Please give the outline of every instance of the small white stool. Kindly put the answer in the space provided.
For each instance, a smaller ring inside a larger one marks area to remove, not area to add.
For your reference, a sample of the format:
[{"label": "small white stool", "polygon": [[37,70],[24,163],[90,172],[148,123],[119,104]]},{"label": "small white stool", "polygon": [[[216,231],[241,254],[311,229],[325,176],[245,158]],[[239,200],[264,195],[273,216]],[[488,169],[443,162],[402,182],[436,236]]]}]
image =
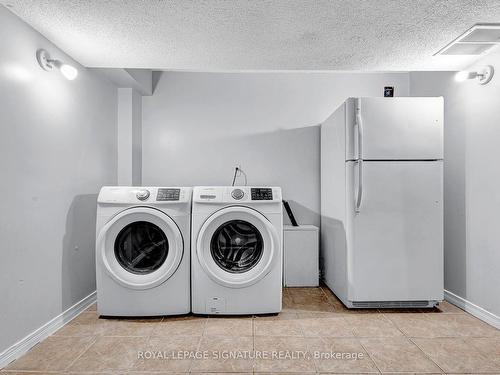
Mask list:
[{"label": "small white stool", "polygon": [[311,225],[300,225],[296,227],[289,225],[284,225],[284,244],[283,248],[284,256],[284,285],[288,287],[317,287],[319,284],[319,231],[318,227]]}]

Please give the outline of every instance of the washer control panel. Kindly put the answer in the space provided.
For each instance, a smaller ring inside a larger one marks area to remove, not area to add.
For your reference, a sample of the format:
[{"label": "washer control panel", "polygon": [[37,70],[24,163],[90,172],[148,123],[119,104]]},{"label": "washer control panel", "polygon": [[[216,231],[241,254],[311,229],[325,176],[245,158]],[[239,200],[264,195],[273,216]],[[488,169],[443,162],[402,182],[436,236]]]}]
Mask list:
[{"label": "washer control panel", "polygon": [[231,193],[232,198],[234,198],[236,200],[241,200],[244,196],[245,194],[243,190],[241,189],[234,189]]},{"label": "washer control panel", "polygon": [[143,190],[139,190],[136,194],[137,199],[143,201],[147,200],[149,198],[150,194],[149,190],[145,189],[141,189]]},{"label": "washer control panel", "polygon": [[244,186],[196,186],[193,191],[193,203],[216,204],[239,204],[237,205],[254,204],[265,210],[271,209],[272,210],[278,210],[277,206],[273,206],[269,204],[282,205],[281,189],[278,187]]},{"label": "washer control panel", "polygon": [[273,200],[272,188],[251,188],[251,199],[254,200]]},{"label": "washer control panel", "polygon": [[181,189],[177,188],[158,188],[156,200],[159,201],[179,201],[180,199],[180,193]]}]

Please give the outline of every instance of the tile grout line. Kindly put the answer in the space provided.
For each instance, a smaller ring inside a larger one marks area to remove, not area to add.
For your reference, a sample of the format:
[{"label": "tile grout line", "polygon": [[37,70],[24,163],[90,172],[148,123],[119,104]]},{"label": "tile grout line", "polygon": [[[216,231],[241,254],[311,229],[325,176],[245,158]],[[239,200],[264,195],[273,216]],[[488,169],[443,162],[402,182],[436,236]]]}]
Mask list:
[{"label": "tile grout line", "polygon": [[370,359],[379,373],[382,373],[381,369],[379,367],[376,362],[370,354],[366,347],[363,344],[360,338],[357,339],[359,343],[363,349],[367,354]]},{"label": "tile grout line", "polygon": [[302,336],[301,336],[306,342],[306,348],[307,352],[311,357],[312,362],[313,360],[313,364],[315,371],[316,375],[317,374],[319,373],[319,369],[317,364],[313,357],[312,359],[312,354],[309,346],[306,340],[307,340],[307,338],[305,334],[305,331],[301,323],[302,319],[299,319],[297,314],[297,322]]},{"label": "tile grout line", "polygon": [[[334,307],[330,302],[328,297],[322,286],[319,286],[320,289],[323,295],[326,299],[326,302],[328,306]],[[321,371],[317,362],[313,358],[313,362],[315,369],[315,371],[318,375]],[[324,338],[320,337],[319,336],[320,341],[324,343]],[[299,326],[300,326],[302,331],[304,330],[299,322]],[[307,347],[308,351],[310,351],[309,347]],[[305,336],[304,332],[303,333]],[[311,352],[310,354],[312,354]]]},{"label": "tile grout line", "polygon": [[433,363],[440,369],[442,373],[446,374],[446,372],[439,364],[426,354],[423,350],[418,344],[413,341],[413,338],[409,337],[407,337],[408,340],[416,346],[423,355]]},{"label": "tile grout line", "polygon": [[[199,353],[201,350],[201,344],[203,339],[206,335],[205,336],[206,327],[208,323],[208,317],[205,317],[204,320],[203,324],[202,333],[199,337],[198,343],[196,349]],[[188,371],[189,374],[191,374],[193,369],[195,359],[192,359],[189,366]]]},{"label": "tile grout line", "polygon": [[432,358],[428,357],[426,353],[415,343],[409,335],[392,320],[384,313],[383,315],[402,333],[404,338],[405,338],[412,343],[422,352],[424,356],[437,366],[441,371],[442,373],[446,373],[445,372]]},{"label": "tile grout line", "polygon": [[[406,337],[409,339],[417,338],[418,339],[422,338],[423,339],[447,338],[459,338],[463,339],[468,338],[493,338],[497,336],[484,336],[478,335],[480,336],[472,335],[454,335],[432,336],[413,336],[407,333],[403,329],[399,327],[399,325],[390,318],[391,314],[384,313],[383,315]],[[425,315],[429,313],[420,313],[416,312],[410,314],[417,314],[422,317],[430,319],[430,315]],[[444,318],[450,315],[454,316],[455,315],[465,315],[461,313],[455,314],[457,313],[445,313],[445,315],[439,315]],[[404,312],[400,314],[405,314]]]},{"label": "tile grout line", "polygon": [[78,360],[80,358],[96,343],[98,338],[97,336],[93,336],[93,339],[89,345],[78,355],[77,355],[75,359],[69,363],[69,365],[62,371],[69,371],[69,370]]},{"label": "tile grout line", "polygon": [[[204,323],[203,326],[204,326],[203,328],[202,335],[200,335],[196,349],[199,353],[201,350],[201,346],[204,335],[204,333],[206,326],[208,322],[208,318],[206,318]],[[188,373],[192,373],[193,367],[195,362],[195,358],[193,358],[190,363],[188,371],[190,372]]]},{"label": "tile grout line", "polygon": [[256,317],[254,314],[252,317],[252,345],[254,356],[252,368],[252,374],[255,374],[256,372],[256,361],[255,354],[256,350],[255,341],[255,325]]},{"label": "tile grout line", "polygon": [[404,336],[402,337],[408,337],[404,331],[393,321],[385,314],[387,313],[382,313],[382,314],[385,318],[386,319]]},{"label": "tile grout line", "polygon": [[[482,337],[460,336],[446,336],[444,337],[409,337],[409,340],[423,352],[427,357],[427,355],[414,340],[417,339],[431,340],[440,339],[448,339],[459,340],[466,345],[468,346],[467,339],[472,338],[483,338],[488,339],[491,337]],[[500,369],[500,366],[497,365],[495,361],[490,359],[487,355],[482,352],[472,344],[470,344],[477,352],[481,358],[485,363],[491,363],[496,366]],[[442,369],[440,365],[431,358],[428,358],[433,362],[446,374],[447,372],[443,369]],[[483,372],[486,374],[497,374],[497,372]]]}]

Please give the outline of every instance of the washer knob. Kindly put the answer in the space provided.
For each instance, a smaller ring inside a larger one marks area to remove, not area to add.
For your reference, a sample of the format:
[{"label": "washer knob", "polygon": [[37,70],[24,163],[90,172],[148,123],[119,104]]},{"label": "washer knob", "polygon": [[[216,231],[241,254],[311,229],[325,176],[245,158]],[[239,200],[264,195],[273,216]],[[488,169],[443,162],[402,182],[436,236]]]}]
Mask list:
[{"label": "washer knob", "polygon": [[137,199],[143,201],[148,199],[150,195],[150,192],[148,190],[144,189],[137,192],[136,195]]},{"label": "washer knob", "polygon": [[231,196],[236,200],[241,200],[244,196],[244,191],[240,189],[235,189],[231,192]]}]

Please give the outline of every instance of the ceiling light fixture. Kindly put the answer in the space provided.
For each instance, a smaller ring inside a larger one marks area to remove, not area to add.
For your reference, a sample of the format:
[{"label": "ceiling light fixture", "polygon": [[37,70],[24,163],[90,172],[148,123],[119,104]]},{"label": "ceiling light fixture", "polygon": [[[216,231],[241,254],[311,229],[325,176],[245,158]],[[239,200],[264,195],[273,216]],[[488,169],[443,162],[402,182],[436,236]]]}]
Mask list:
[{"label": "ceiling light fixture", "polygon": [[77,69],[71,65],[63,63],[60,61],[55,59],[51,59],[49,53],[43,49],[39,49],[36,54],[37,61],[43,70],[49,71],[53,69],[54,67],[59,69],[59,70],[64,77],[69,80],[73,80],[77,77],[78,73]]},{"label": "ceiling light fixture", "polygon": [[470,79],[477,79],[479,84],[486,84],[491,81],[494,74],[494,68],[489,65],[487,66],[480,67],[476,70],[468,71],[461,71],[456,73],[455,78],[456,82],[463,82]]}]

